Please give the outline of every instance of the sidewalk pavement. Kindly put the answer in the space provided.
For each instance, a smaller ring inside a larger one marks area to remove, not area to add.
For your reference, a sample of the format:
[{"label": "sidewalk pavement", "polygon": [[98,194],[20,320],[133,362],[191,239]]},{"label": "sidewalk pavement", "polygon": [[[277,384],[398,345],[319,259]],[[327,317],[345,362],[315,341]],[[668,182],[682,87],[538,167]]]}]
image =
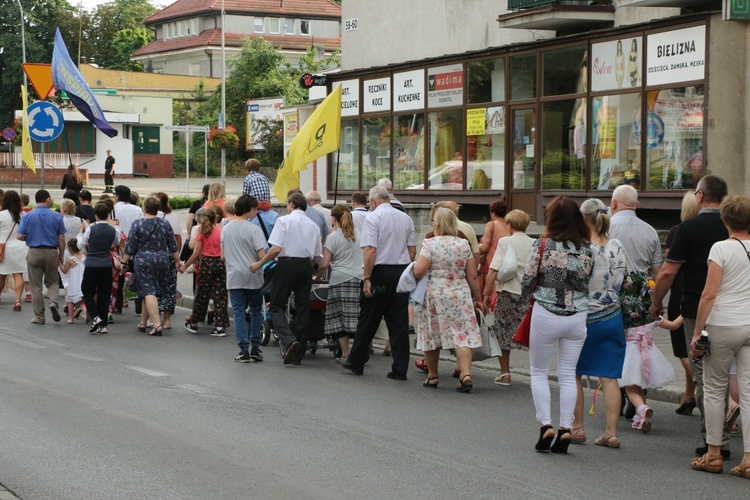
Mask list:
[{"label": "sidewalk pavement", "polygon": [[8,490],[1,484],[0,485],[0,500],[19,500],[19,498],[14,494]]}]

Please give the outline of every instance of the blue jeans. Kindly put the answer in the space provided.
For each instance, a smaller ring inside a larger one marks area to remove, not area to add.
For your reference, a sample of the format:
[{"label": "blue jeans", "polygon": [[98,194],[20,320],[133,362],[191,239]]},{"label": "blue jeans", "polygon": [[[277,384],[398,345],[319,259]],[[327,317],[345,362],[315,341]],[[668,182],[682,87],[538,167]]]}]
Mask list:
[{"label": "blue jeans", "polygon": [[[259,348],[262,339],[260,334],[262,321],[262,305],[263,297],[260,289],[231,289],[229,291],[234,319],[237,342],[241,352],[248,352],[250,343],[252,343],[253,348]],[[250,307],[250,334],[248,339],[246,316],[245,312],[248,306]]]}]

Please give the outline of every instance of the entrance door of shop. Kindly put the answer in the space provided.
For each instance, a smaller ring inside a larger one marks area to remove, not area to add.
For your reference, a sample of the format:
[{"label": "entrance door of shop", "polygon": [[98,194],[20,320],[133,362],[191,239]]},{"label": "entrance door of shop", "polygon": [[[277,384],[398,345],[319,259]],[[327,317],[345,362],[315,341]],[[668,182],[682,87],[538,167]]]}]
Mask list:
[{"label": "entrance door of shop", "polygon": [[520,107],[511,110],[511,146],[509,150],[512,156],[506,164],[512,165],[509,182],[509,206],[513,209],[518,209],[526,211],[532,220],[536,220],[537,181],[536,176],[537,139],[536,108]]}]

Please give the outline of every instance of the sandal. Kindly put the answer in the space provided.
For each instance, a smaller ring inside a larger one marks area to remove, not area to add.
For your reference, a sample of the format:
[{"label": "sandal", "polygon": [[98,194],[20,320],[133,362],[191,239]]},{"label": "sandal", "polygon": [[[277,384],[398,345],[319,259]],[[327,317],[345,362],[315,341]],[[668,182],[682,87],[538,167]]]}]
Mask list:
[{"label": "sandal", "polygon": [[428,369],[425,358],[419,358],[415,360],[415,366],[420,370],[424,372],[428,372]]},{"label": "sandal", "polygon": [[595,445],[602,446],[610,448],[620,448],[620,442],[618,436],[615,434],[609,434],[605,432],[602,436],[595,440]]},{"label": "sandal", "polygon": [[[461,378],[459,383],[456,388],[456,392],[469,393],[473,388],[471,374],[466,374]],[[468,378],[469,381],[467,382],[464,381]]]},{"label": "sandal", "polygon": [[[427,387],[431,388],[436,389],[438,388],[439,378],[440,377],[428,377],[423,384],[423,387]],[[436,381],[433,384],[432,381]]]},{"label": "sandal", "polygon": [[455,368],[453,372],[452,373],[452,377],[455,378],[459,378],[461,372],[459,368]]},{"label": "sandal", "polygon": [[139,323],[141,324],[138,324],[137,329],[139,332],[146,332],[147,330],[147,324],[143,323]]},{"label": "sandal", "polygon": [[15,311],[20,311],[22,310],[22,306],[21,302],[17,301],[18,302],[15,302],[13,309]]},{"label": "sandal", "polygon": [[535,446],[536,451],[542,452],[546,452],[550,451],[550,447],[555,436],[555,433],[551,425],[545,425],[540,428],[540,434],[539,439]]},{"label": "sandal", "polygon": [[695,458],[691,460],[691,467],[695,470],[699,470],[714,473],[719,473],[723,472],[723,458],[720,456],[710,457],[707,453],[699,457]]},{"label": "sandal", "polygon": [[161,337],[163,332],[163,328],[160,324],[158,327],[156,327],[149,332],[149,336],[156,336]]},{"label": "sandal", "polygon": [[556,438],[550,449],[551,453],[563,454],[567,454],[568,448],[571,442],[571,434],[570,429],[563,428],[559,428],[557,434]]},{"label": "sandal", "polygon": [[500,373],[499,376],[494,379],[494,383],[498,385],[506,386],[510,386],[511,384],[511,374],[509,373]]},{"label": "sandal", "polygon": [[744,462],[731,469],[731,474],[736,476],[745,478],[750,480],[750,462]]},{"label": "sandal", "polygon": [[586,440],[586,436],[584,428],[571,429],[571,444],[583,444]]}]

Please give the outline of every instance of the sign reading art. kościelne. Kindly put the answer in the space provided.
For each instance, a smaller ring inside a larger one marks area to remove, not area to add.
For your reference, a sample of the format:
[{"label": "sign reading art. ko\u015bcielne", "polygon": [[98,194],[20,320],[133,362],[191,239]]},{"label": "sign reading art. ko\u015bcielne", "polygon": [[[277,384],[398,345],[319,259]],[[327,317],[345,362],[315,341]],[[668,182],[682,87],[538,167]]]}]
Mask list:
[{"label": "sign reading art. ko\u015bcielne", "polygon": [[705,76],[706,36],[706,27],[704,25],[648,35],[647,40],[646,81],[648,86],[671,84],[692,81],[702,80]]}]

